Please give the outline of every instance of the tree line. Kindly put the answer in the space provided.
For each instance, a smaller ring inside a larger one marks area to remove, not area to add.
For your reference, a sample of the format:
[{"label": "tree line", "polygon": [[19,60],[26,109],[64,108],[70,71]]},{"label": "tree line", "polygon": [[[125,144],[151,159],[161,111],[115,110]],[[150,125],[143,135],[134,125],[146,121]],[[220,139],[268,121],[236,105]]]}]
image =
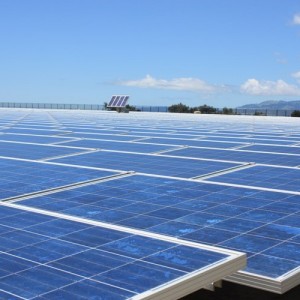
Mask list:
[{"label": "tree line", "polygon": [[[212,114],[223,114],[230,115],[237,114],[236,110],[232,108],[225,107],[221,109],[210,106],[205,104],[200,106],[190,107],[182,103],[177,103],[179,104],[174,104],[168,107],[168,111],[172,113],[191,113]],[[124,107],[126,111],[140,111],[140,109],[139,109],[134,106],[128,104]],[[291,113],[291,117],[300,117],[300,110],[295,110]],[[263,116],[267,114],[263,112],[258,110],[254,112],[254,115]],[[104,102],[103,107],[104,105],[104,109],[108,109],[107,106],[107,102]],[[111,108],[108,110],[119,110],[116,108]]]},{"label": "tree line", "polygon": [[204,104],[204,105],[194,107],[190,107],[184,104],[180,103],[179,104],[175,104],[170,106],[168,109],[169,112],[178,113],[194,113],[198,112],[202,114],[213,114],[217,113],[228,114],[234,114],[234,110],[231,108],[224,107],[221,111],[215,107]]},{"label": "tree line", "polygon": [[[206,104],[199,106],[194,107],[190,107],[184,104],[180,103],[172,105],[168,107],[168,111],[174,113],[195,113],[197,112],[203,114],[222,114],[231,115],[237,113],[233,110],[235,109],[225,107],[221,110],[212,106],[206,105]],[[300,117],[300,110],[295,110],[291,113],[291,117]],[[259,111],[255,111],[254,115],[265,115],[264,113]]]}]

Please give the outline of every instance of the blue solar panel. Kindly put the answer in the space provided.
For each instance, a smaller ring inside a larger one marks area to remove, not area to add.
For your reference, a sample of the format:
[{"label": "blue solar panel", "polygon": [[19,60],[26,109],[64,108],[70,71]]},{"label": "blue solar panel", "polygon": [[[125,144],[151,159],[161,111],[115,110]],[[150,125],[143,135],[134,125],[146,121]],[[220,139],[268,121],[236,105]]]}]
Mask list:
[{"label": "blue solar panel", "polygon": [[107,106],[109,108],[115,108],[113,107],[120,108],[125,107],[128,101],[129,97],[130,96],[112,96],[111,100],[110,101]]},{"label": "blue solar panel", "polygon": [[291,139],[280,137],[268,139],[263,137],[259,138],[256,137],[255,133],[253,133],[253,136],[237,137],[232,137],[232,134],[228,134],[228,136],[224,136],[224,134],[211,134],[207,133],[209,134],[205,134],[205,140],[214,140],[226,142],[247,143],[263,144],[276,145],[291,145],[295,144],[295,139]]},{"label": "blue solar panel", "polygon": [[200,147],[208,147],[217,148],[228,149],[245,145],[247,145],[247,142],[240,143],[232,142],[219,142],[217,141],[199,140],[182,139],[168,138],[170,139],[164,138],[148,138],[142,141],[148,143],[166,144],[173,145],[189,146]]},{"label": "blue solar panel", "polygon": [[109,106],[113,105],[116,100],[117,96],[112,96],[112,97],[109,103],[108,102],[108,106]]},{"label": "blue solar panel", "polygon": [[292,146],[280,146],[262,145],[253,145],[242,148],[245,150],[259,151],[275,153],[280,153],[295,154],[300,155],[300,147]]},{"label": "blue solar panel", "polygon": [[74,132],[72,134],[68,134],[67,137],[74,138],[83,138],[90,139],[107,140],[126,141],[133,141],[138,139],[142,137],[134,136],[121,135],[118,133],[114,133],[116,134],[110,133],[110,134],[105,132],[105,134],[104,134],[100,132],[98,133]]},{"label": "blue solar panel", "polygon": [[88,150],[81,148],[63,147],[65,146],[44,145],[25,143],[3,142],[0,141],[0,156],[11,157],[16,158],[31,159],[36,160],[43,159],[51,157],[62,156],[78,153],[86,152]]},{"label": "blue solar panel", "polygon": [[110,105],[114,107],[118,105],[117,104],[120,98],[120,96],[116,96],[111,102],[111,103],[108,104],[108,107],[110,107]]},{"label": "blue solar panel", "polygon": [[68,138],[58,137],[49,136],[43,135],[45,136],[33,135],[29,135],[11,134],[1,134],[0,136],[0,140],[5,141],[12,141],[29,143],[33,143],[48,144],[66,142],[72,140],[72,138]]},{"label": "blue solar panel", "polygon": [[65,134],[67,135],[74,134],[94,134],[105,135],[109,137],[111,135],[119,135],[128,134],[128,130],[121,128],[112,128],[112,123],[111,125],[101,126],[97,127],[93,126],[84,127],[86,126],[79,126],[74,125],[66,127],[68,130],[69,131]]},{"label": "blue solar panel", "polygon": [[244,150],[224,150],[204,148],[189,148],[185,149],[182,149],[169,152],[168,154],[177,156],[190,157],[210,159],[221,159],[230,161],[249,162],[254,162],[264,164],[276,165],[289,166],[296,166],[300,165],[300,155],[286,155],[284,154],[272,153],[252,152]]},{"label": "blue solar panel", "polygon": [[80,296],[86,298],[128,299],[134,296],[150,290],[159,288],[163,285],[174,284],[174,280],[182,280],[192,272],[206,272],[215,266],[231,259],[231,255],[198,247],[186,246],[182,244],[136,235],[115,230],[38,214],[13,208],[4,207],[0,205],[0,225],[7,224],[6,219],[16,215],[21,219],[32,219],[31,224],[23,225],[22,229],[13,225],[4,225],[10,231],[1,235],[1,251],[0,255],[1,273],[0,289],[4,298],[11,294],[22,299],[57,299],[57,297],[76,299]]},{"label": "blue solar panel", "polygon": [[168,138],[170,137],[175,138],[188,139],[193,140],[199,138],[203,138],[203,135],[199,134],[187,134],[185,133],[183,134],[179,132],[175,132],[170,130],[166,131],[167,130],[157,130],[155,131],[152,129],[145,128],[141,129],[132,128],[130,131],[130,134],[140,136],[153,138],[157,137],[159,138],[163,138],[167,137]]},{"label": "blue solar panel", "polygon": [[118,101],[116,102],[115,106],[120,107],[124,107],[125,105],[123,103],[123,97],[120,97]]},{"label": "blue solar panel", "polygon": [[173,158],[165,156],[161,156],[133,154],[128,153],[100,151],[98,152],[54,160],[53,161],[70,164],[108,168],[119,170],[132,170],[138,172],[170,176],[188,178],[204,175],[209,173],[219,171],[240,165],[236,163],[199,160],[193,160],[181,158]]},{"label": "blue solar panel", "polygon": [[29,128],[22,128],[24,127],[19,128],[15,127],[10,127],[12,128],[5,128],[1,130],[5,133],[22,134],[42,135],[50,136],[53,135],[63,135],[68,133],[68,131],[64,130],[47,129]]},{"label": "blue solar panel", "polygon": [[175,149],[175,147],[159,145],[151,144],[136,143],[124,142],[102,141],[100,140],[92,140],[84,139],[86,140],[75,141],[66,143],[63,145],[70,146],[78,147],[97,148],[109,150],[126,151],[131,152],[150,153],[169,150]]},{"label": "blue solar panel", "polygon": [[[109,298],[126,299],[170,281],[201,267],[202,259],[197,260],[192,252],[179,242],[174,244],[173,238],[178,238],[185,243],[203,244],[242,251],[248,253],[248,265],[244,270],[230,277],[232,281],[282,293],[297,284],[300,239],[299,168],[294,168],[257,165],[245,168],[239,163],[225,162],[232,161],[251,162],[284,166],[299,166],[299,154],[296,146],[300,144],[298,125],[290,118],[278,123],[278,119],[252,119],[239,116],[235,117],[169,114],[147,114],[133,113],[131,117],[96,111],[55,111],[47,112],[40,110],[20,111],[0,110],[2,139],[10,140],[18,137],[18,143],[0,142],[0,155],[27,158],[34,160],[57,157],[55,165],[30,161],[0,159],[0,192],[2,200],[13,201],[26,206],[30,211],[34,208],[44,210],[46,215],[24,212],[0,205],[0,276],[6,280],[0,283],[0,298],[66,299],[89,298],[100,294]],[[73,143],[84,148],[53,147],[27,143],[31,142],[43,144],[60,142],[74,137],[82,140]],[[96,168],[146,173],[150,176],[134,175],[126,176]],[[189,148],[157,155],[146,154],[152,152],[171,150],[168,145],[185,146]],[[95,222],[105,222],[109,227],[120,226],[122,232],[95,226]],[[116,106],[124,105],[125,96],[115,96],[112,102]],[[96,153],[78,154],[90,147],[107,149]],[[80,218],[81,222],[52,218],[50,214],[60,214],[65,218]],[[167,239],[172,239],[172,247],[160,249]],[[160,234],[158,245],[156,240],[143,237]],[[102,183],[79,186],[83,183],[95,180]],[[202,252],[203,263],[207,263],[210,258]],[[128,228],[139,232],[141,236],[134,236]],[[130,258],[125,264],[120,264],[120,258]],[[57,161],[79,166],[57,165]],[[122,151],[145,152],[138,154],[122,153]],[[241,151],[227,150],[232,147],[241,147]],[[191,159],[187,157],[197,157],[206,159]],[[107,181],[106,176],[115,175]],[[255,143],[249,147],[245,143]],[[93,167],[88,169],[79,165]]]},{"label": "blue solar panel", "polygon": [[[58,210],[44,203],[43,198],[34,198],[22,201],[21,204],[60,212],[103,222],[107,222],[155,233],[163,234],[195,242],[234,249],[248,253],[250,260],[255,262],[259,254],[260,265],[252,264],[244,270],[253,274],[267,276],[275,280],[279,276],[285,276],[297,266],[297,260],[292,261],[289,266],[276,271],[268,266],[270,255],[267,251],[276,247],[300,235],[300,196],[291,194],[211,184],[201,182],[182,181],[136,175],[74,189],[72,193],[65,191],[48,195],[48,201],[56,202],[63,198],[69,204],[62,210]],[[274,255],[273,259],[283,259],[280,255]]]},{"label": "blue solar panel", "polygon": [[262,166],[257,165],[241,170],[236,170],[236,171],[210,178],[209,181],[222,182],[251,186],[276,189],[283,190],[298,192],[300,191],[300,169],[296,168],[283,168],[268,166]]},{"label": "blue solar panel", "polygon": [[0,185],[0,201],[7,198],[19,196],[26,194],[34,193],[46,190],[96,179],[117,174],[114,172],[88,169],[56,165],[54,164],[33,162],[0,158],[0,176],[1,180]]}]

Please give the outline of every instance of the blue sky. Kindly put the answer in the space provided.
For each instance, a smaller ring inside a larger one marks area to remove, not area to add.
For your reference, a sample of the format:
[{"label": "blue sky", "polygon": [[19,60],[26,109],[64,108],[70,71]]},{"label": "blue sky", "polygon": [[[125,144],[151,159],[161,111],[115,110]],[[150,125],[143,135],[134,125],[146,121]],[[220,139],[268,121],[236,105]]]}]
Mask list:
[{"label": "blue sky", "polygon": [[169,105],[181,102],[191,106],[206,104],[218,107],[231,107],[273,99],[294,100],[300,99],[300,1],[293,0],[32,0],[0,0],[0,101],[102,104],[110,99],[112,94],[130,94],[130,105]]}]

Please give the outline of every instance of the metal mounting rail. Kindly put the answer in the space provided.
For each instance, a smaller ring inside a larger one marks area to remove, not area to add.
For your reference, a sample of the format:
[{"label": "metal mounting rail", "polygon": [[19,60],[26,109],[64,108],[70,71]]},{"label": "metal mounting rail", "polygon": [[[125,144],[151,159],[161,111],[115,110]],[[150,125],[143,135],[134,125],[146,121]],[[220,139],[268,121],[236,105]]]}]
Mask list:
[{"label": "metal mounting rail", "polygon": [[167,149],[155,152],[149,153],[151,154],[158,155],[167,153],[175,151],[185,149],[190,147],[188,146],[183,145],[183,146],[174,147],[171,149]]},{"label": "metal mounting rail", "polygon": [[245,169],[251,167],[255,165],[255,163],[251,162],[238,166],[236,166],[229,168],[214,172],[207,174],[202,175],[194,177],[191,178],[195,180],[199,179],[203,180],[211,178],[217,176],[222,175],[233,172],[239,170]]},{"label": "metal mounting rail", "polygon": [[120,174],[116,174],[104,177],[94,179],[75,183],[63,186],[53,188],[40,191],[21,195],[7,198],[0,200],[0,203],[5,203],[3,202],[11,203],[39,196],[43,196],[51,194],[62,191],[68,190],[79,187],[87,186],[93,184],[104,182],[129,176],[133,175],[135,173],[131,171],[128,172],[125,172]]},{"label": "metal mounting rail", "polygon": [[42,161],[40,162],[45,162],[54,160],[58,159],[71,157],[79,155],[87,154],[96,152],[100,151],[97,149],[93,149],[89,148],[91,149],[79,152],[71,153],[63,155],[58,156],[48,157],[40,159],[35,160],[39,162]]}]

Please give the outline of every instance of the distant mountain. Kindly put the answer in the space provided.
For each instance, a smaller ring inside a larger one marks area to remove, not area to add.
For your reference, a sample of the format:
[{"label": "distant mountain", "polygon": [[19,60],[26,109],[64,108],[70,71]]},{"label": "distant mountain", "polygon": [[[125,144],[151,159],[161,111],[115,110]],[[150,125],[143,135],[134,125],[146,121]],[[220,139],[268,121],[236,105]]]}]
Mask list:
[{"label": "distant mountain", "polygon": [[237,108],[248,109],[267,109],[286,110],[300,110],[300,100],[293,101],[289,101],[277,100],[279,101],[273,100],[267,100],[269,101],[260,102],[262,103],[244,105]]}]

